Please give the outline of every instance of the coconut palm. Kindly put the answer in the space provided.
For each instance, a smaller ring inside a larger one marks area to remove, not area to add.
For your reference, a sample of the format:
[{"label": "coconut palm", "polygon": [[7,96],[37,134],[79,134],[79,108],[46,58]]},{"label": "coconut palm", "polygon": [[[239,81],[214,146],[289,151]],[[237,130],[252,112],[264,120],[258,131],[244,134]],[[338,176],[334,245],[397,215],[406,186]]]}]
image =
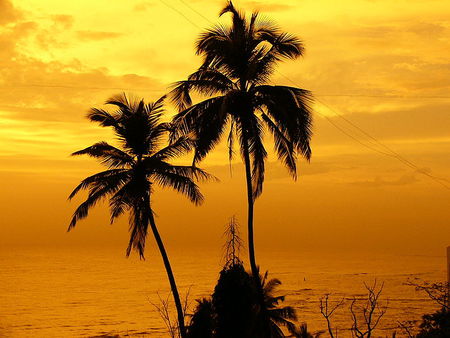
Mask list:
[{"label": "coconut palm", "polygon": [[169,187],[185,195],[195,204],[200,204],[204,198],[194,180],[208,179],[210,175],[197,167],[173,165],[167,161],[188,151],[192,145],[192,141],[184,135],[167,146],[162,147],[169,130],[169,124],[161,122],[164,97],[153,103],[145,104],[143,100],[131,100],[124,94],[110,98],[106,103],[115,107],[115,111],[111,113],[105,110],[93,108],[88,115],[88,118],[104,127],[112,127],[120,145],[119,149],[105,142],[99,142],[82,150],[73,153],[72,155],[87,155],[100,160],[108,169],[84,179],[73,191],[68,198],[72,199],[82,189],[88,190],[88,197],[75,211],[69,226],[69,231],[82,219],[88,216],[88,211],[102,199],[109,198],[109,203],[112,223],[122,214],[129,211],[130,239],[125,255],[129,256],[132,249],[136,250],[143,259],[148,226],[150,226],[163,260],[169,281],[177,311],[180,334],[185,338],[184,316],[177,287],[168,257],[156,225],[152,208],[152,195],[155,186]]},{"label": "coconut palm", "polygon": [[[233,155],[233,144],[238,140],[245,167],[248,207],[248,241],[250,265],[254,276],[258,277],[253,238],[253,211],[254,201],[262,193],[267,152],[263,144],[263,135],[265,128],[273,135],[276,154],[292,175],[296,179],[296,160],[299,155],[309,160],[311,153],[309,142],[311,135],[311,95],[307,90],[286,86],[276,86],[267,84],[276,64],[283,59],[294,59],[302,55],[304,49],[301,41],[294,36],[281,31],[273,24],[259,19],[258,13],[253,13],[249,20],[232,5],[229,1],[220,14],[231,13],[232,19],[231,26],[218,25],[202,33],[196,44],[196,51],[203,59],[202,65],[184,81],[177,82],[171,92],[172,101],[178,106],[179,112],[174,118],[173,122],[177,129],[173,137],[192,132],[196,138],[194,164],[203,159],[221,139],[224,133],[228,133],[228,144],[230,161]],[[208,97],[203,101],[193,105],[191,95],[192,91]]]},{"label": "coconut palm", "polygon": [[293,321],[297,320],[295,309],[290,306],[281,306],[285,299],[284,296],[275,296],[275,289],[282,283],[277,279],[273,279],[267,280],[268,272],[266,272],[262,278],[260,275],[260,283],[264,300],[263,305],[258,314],[259,320],[257,320],[257,331],[259,328],[259,337],[276,338],[286,337],[282,330],[282,327],[286,327],[291,334],[296,329]]}]

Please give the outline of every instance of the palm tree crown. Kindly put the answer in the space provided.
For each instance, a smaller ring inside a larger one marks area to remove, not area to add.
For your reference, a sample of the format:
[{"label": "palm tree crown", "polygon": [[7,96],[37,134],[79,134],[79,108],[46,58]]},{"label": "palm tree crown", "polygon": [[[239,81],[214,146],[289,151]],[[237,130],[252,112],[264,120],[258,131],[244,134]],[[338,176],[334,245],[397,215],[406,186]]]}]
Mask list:
[{"label": "palm tree crown", "polygon": [[[198,163],[219,142],[228,125],[231,126],[228,136],[229,155],[232,156],[233,142],[236,135],[240,143],[242,153],[247,147],[252,163],[252,182],[254,199],[261,194],[264,177],[264,162],[267,156],[263,143],[264,125],[274,137],[276,153],[295,178],[296,174],[296,161],[297,153],[309,160],[311,153],[309,143],[311,135],[311,95],[307,90],[285,86],[274,86],[266,84],[274,71],[275,64],[284,58],[293,59],[302,55],[304,49],[300,40],[293,36],[280,31],[274,24],[259,19],[258,13],[253,13],[249,20],[230,3],[219,14],[232,13],[232,27],[218,25],[208,30],[201,35],[196,45],[196,53],[204,58],[201,67],[184,81],[177,82],[171,94],[180,111],[175,117],[173,122],[178,129],[178,133],[194,132],[197,138],[194,161]],[[193,106],[190,95],[192,91],[211,97]]]},{"label": "palm tree crown", "polygon": [[194,179],[206,179],[211,176],[197,167],[173,165],[167,161],[188,151],[192,147],[192,142],[188,137],[184,136],[178,138],[168,146],[162,147],[169,130],[170,125],[161,121],[164,97],[153,103],[145,104],[143,100],[131,100],[124,94],[111,98],[106,103],[117,108],[114,112],[93,108],[88,115],[89,119],[105,127],[112,127],[120,143],[120,149],[105,142],[99,142],[82,150],[73,153],[72,155],[86,155],[99,159],[108,169],[84,179],[73,191],[68,198],[72,199],[80,190],[88,189],[88,197],[75,211],[69,226],[69,230],[73,228],[79,220],[85,218],[90,210],[96,203],[104,198],[109,197],[109,202],[111,217],[111,223],[126,211],[130,211],[130,239],[126,254],[130,254],[132,248],[137,250],[142,259],[144,255],[145,241],[150,220],[153,218],[150,202],[151,193],[155,184],[164,187],[170,187],[185,195],[197,205],[204,200],[198,186],[194,183]]},{"label": "palm tree crown", "polygon": [[264,337],[264,336],[272,338],[285,337],[281,327],[286,327],[290,333],[295,332],[295,324],[291,321],[295,321],[297,318],[295,310],[290,306],[281,306],[285,299],[285,296],[278,296],[274,295],[276,288],[282,283],[277,279],[272,279],[268,280],[268,271],[262,276],[260,276],[260,281],[259,285],[261,285],[264,302],[259,314],[260,318],[259,328],[261,329],[261,336]]}]

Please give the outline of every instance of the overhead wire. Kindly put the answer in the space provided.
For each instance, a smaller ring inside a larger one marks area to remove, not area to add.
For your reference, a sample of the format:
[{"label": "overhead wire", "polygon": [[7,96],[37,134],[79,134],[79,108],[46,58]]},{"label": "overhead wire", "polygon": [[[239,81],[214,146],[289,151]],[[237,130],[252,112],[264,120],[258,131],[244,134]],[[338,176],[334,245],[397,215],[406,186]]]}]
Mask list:
[{"label": "overhead wire", "polygon": [[[446,188],[450,190],[450,188],[444,181],[448,182],[447,179],[434,176],[383,143],[366,131],[321,100],[316,97],[315,101],[325,107],[337,117],[341,119],[351,127],[346,129],[335,122],[328,116],[316,110],[315,113],[327,120],[330,124],[342,133],[354,141],[370,150],[385,156],[394,158],[415,171],[428,177]],[[162,92],[165,90],[158,90],[147,88],[100,87],[78,86],[65,85],[33,84],[13,85],[6,86],[9,88],[14,87],[32,87],[55,88],[87,89],[96,90],[142,90],[156,92]],[[386,98],[398,98],[407,99],[411,98],[426,99],[449,99],[450,96],[413,96],[389,95],[374,95],[352,94],[322,94],[321,97],[363,97]],[[160,0],[161,3],[181,16],[191,24],[200,29],[202,28],[180,11],[163,0]],[[207,21],[211,23],[213,22],[190,5],[183,0],[177,0],[192,11]],[[363,141],[353,134],[348,130],[357,131],[367,138]],[[298,87],[297,83],[279,71],[277,70],[278,74],[293,84]]]},{"label": "overhead wire", "polygon": [[[365,147],[373,151],[375,151],[383,155],[389,156],[394,158],[415,171],[428,177],[444,187],[450,191],[450,186],[449,186],[443,182],[448,180],[444,178],[438,177],[427,172],[422,168],[417,165],[389,147],[370,134],[350,120],[325,103],[321,100],[316,98],[315,101],[319,103],[330,111],[336,116],[344,121],[349,125],[367,137],[369,142],[383,148],[386,151],[382,151],[378,149],[368,145],[367,143],[362,142],[355,137],[346,132],[327,116],[321,113],[316,110],[316,113],[327,120],[329,122],[335,127],[346,135]],[[280,75],[296,86],[299,85],[294,81],[279,71],[277,71]]]},{"label": "overhead wire", "polygon": [[[341,119],[367,137],[369,144],[363,142],[330,119],[329,117],[317,111],[315,112],[319,115],[324,118],[337,129],[351,139],[369,149],[382,155],[394,158],[415,171],[428,177],[446,188],[450,190],[450,187],[442,181],[447,181],[446,179],[440,178],[430,174],[383,143],[354,123],[337,112],[327,104],[317,98],[316,101],[328,109]],[[404,96],[396,95],[366,95],[354,94],[342,95],[338,94],[334,95],[331,94],[327,96],[366,97],[379,97],[404,98]],[[183,0],[177,0],[201,17],[211,23],[213,22]],[[162,0],[159,0],[164,4],[181,15],[192,24],[192,21],[179,11],[170,6]],[[277,70],[280,75],[296,86],[298,86],[298,84]],[[450,97],[444,96],[423,96],[422,98],[433,98],[446,99]],[[376,146],[382,147],[385,150],[379,150]],[[416,96],[415,98],[421,98],[420,96]],[[199,28],[195,23],[194,25]]]}]

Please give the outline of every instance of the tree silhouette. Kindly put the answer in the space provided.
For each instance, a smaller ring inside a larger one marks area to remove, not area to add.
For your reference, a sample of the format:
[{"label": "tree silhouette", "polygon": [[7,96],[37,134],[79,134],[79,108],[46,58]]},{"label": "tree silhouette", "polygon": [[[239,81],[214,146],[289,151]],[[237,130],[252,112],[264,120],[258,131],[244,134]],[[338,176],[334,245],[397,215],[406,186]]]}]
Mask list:
[{"label": "tree silhouette", "polygon": [[214,333],[215,327],[215,318],[211,300],[204,298],[197,301],[197,305],[191,318],[189,326],[187,328],[187,338],[212,338]]},{"label": "tree silhouette", "polygon": [[[194,164],[203,159],[220,140],[224,133],[228,132],[229,157],[232,158],[235,139],[239,140],[240,150],[245,166],[248,207],[248,235],[249,259],[253,275],[257,280],[258,270],[256,263],[253,236],[253,210],[254,200],[262,193],[267,153],[263,144],[263,135],[265,127],[273,135],[276,154],[296,179],[296,161],[298,154],[309,160],[311,153],[310,142],[312,121],[310,105],[312,98],[307,90],[292,87],[266,85],[277,63],[283,59],[295,59],[303,54],[302,42],[294,36],[283,32],[274,24],[260,19],[256,11],[249,20],[236,9],[230,0],[220,14],[231,13],[232,21],[231,27],[218,25],[202,33],[196,44],[196,53],[204,58],[202,65],[184,81],[177,82],[171,92],[172,101],[176,104],[180,112],[174,117],[173,123],[176,128],[172,138],[191,133],[196,137],[195,147]],[[196,92],[209,97],[203,101],[192,105],[191,92]]]},{"label": "tree silhouette", "polygon": [[233,215],[226,229],[225,263],[213,292],[211,300],[207,299],[197,300],[198,304],[192,316],[188,330],[188,338],[276,338],[287,337],[283,331],[283,326],[289,333],[289,337],[311,337],[304,326],[297,328],[293,322],[296,318],[295,310],[289,306],[282,306],[285,297],[275,295],[275,289],[282,283],[277,279],[268,279],[267,271],[263,276],[258,275],[258,280],[253,279],[252,273],[246,271],[239,257],[239,249],[241,241],[239,235],[238,222]]},{"label": "tree silhouette", "polygon": [[231,337],[238,338],[243,338],[258,337],[254,333],[258,307],[257,303],[258,297],[253,278],[246,272],[242,263],[238,263],[230,265],[226,265],[222,270],[212,296],[212,304],[214,308],[216,321],[215,338],[227,338]]},{"label": "tree silhouette", "polygon": [[239,257],[241,249],[243,245],[242,240],[240,236],[239,225],[237,220],[234,214],[230,219],[228,224],[224,233],[225,239],[226,237],[225,243],[223,247],[224,251],[224,259],[225,267],[234,265],[239,264],[243,264]]},{"label": "tree silhouette", "polygon": [[297,331],[293,321],[297,320],[296,312],[291,306],[281,306],[281,303],[284,302],[285,296],[275,296],[275,290],[281,283],[281,281],[277,279],[272,279],[268,280],[268,271],[259,279],[261,279],[260,283],[256,283],[256,288],[261,284],[264,301],[263,305],[259,312],[257,323],[257,327],[258,337],[265,338],[279,338],[286,337],[282,330],[282,327],[286,327],[291,334]]},{"label": "tree silhouette", "polygon": [[121,147],[117,148],[105,142],[99,142],[82,150],[73,153],[72,155],[88,155],[101,161],[108,169],[84,179],[73,191],[68,198],[72,199],[80,190],[88,190],[88,198],[75,210],[68,229],[72,229],[78,221],[88,216],[88,211],[104,198],[109,198],[109,203],[112,223],[121,215],[129,211],[130,238],[126,253],[127,257],[134,248],[143,260],[147,231],[150,226],[163,260],[176,306],[180,335],[185,338],[184,316],[175,280],[167,254],[155,223],[151,202],[151,198],[154,186],[170,187],[186,196],[195,204],[200,204],[204,199],[194,180],[204,180],[212,177],[198,167],[173,165],[167,161],[184,153],[192,148],[192,141],[186,136],[179,137],[166,147],[161,147],[168,134],[170,125],[161,121],[164,97],[153,103],[145,104],[143,100],[131,100],[123,94],[112,97],[105,103],[117,109],[111,113],[103,109],[92,108],[87,117],[92,121],[97,122],[103,127],[112,127]]}]

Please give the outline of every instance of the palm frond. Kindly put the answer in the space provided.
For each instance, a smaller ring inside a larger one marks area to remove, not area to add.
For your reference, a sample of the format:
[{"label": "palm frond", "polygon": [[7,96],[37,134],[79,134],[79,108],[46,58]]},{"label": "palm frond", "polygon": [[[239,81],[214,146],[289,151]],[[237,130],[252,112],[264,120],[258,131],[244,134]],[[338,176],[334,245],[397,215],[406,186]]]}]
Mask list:
[{"label": "palm frond", "polygon": [[233,159],[234,155],[234,134],[235,120],[232,120],[231,122],[229,134],[227,139],[228,155],[230,166],[231,168],[231,163]]},{"label": "palm frond", "polygon": [[174,128],[172,134],[172,138],[182,135],[192,133],[195,140],[195,146],[194,163],[198,162],[219,142],[229,118],[225,103],[225,98],[222,96],[209,99],[192,106],[175,116],[172,124]]},{"label": "palm frond", "polygon": [[234,82],[226,76],[226,75],[215,69],[206,67],[201,67],[199,70],[189,75],[187,80],[177,82],[172,86],[173,88],[169,94],[171,96],[171,100],[177,107],[180,112],[192,105],[192,101],[190,95],[191,91],[194,91],[200,94],[208,96],[225,93],[234,88]]},{"label": "palm frond", "polygon": [[174,173],[168,172],[161,172],[155,171],[151,176],[152,181],[157,184],[163,187],[170,187],[189,198],[191,202],[197,205],[201,204],[203,202],[204,198],[200,191],[199,187],[189,178],[185,176]]},{"label": "palm frond", "polygon": [[127,210],[133,207],[135,201],[139,200],[140,194],[135,194],[135,192],[132,188],[134,184],[135,180],[131,180],[123,185],[110,199],[110,223],[112,224],[116,218],[117,218],[121,215]]},{"label": "palm frond", "polygon": [[206,112],[212,112],[216,111],[221,107],[223,103],[224,97],[215,97],[203,101],[192,106],[182,111],[175,115],[172,121],[172,125],[171,138],[174,142],[178,137],[191,133],[197,129],[198,122],[202,115]]},{"label": "palm frond", "polygon": [[103,181],[108,180],[112,178],[120,180],[124,180],[129,174],[129,169],[110,169],[112,170],[107,170],[93,175],[88,177],[81,181],[81,182],[71,193],[68,198],[70,200],[81,190],[86,189],[92,184],[99,181]]},{"label": "palm frond", "polygon": [[147,112],[151,112],[153,114],[158,114],[164,111],[164,103],[167,97],[167,95],[164,95],[155,101],[147,104],[146,109]]},{"label": "palm frond", "polygon": [[263,288],[264,286],[264,292],[267,293],[272,293],[277,286],[281,285],[281,281],[279,279],[273,278],[275,279],[271,279],[267,282],[264,282]]},{"label": "palm frond", "polygon": [[111,168],[114,168],[126,166],[130,166],[134,161],[132,157],[123,151],[105,142],[99,142],[91,146],[76,152],[72,153],[72,156],[85,155],[85,154],[92,157],[101,159],[101,162]]},{"label": "palm frond", "polygon": [[136,104],[135,100],[130,100],[125,93],[122,93],[115,95],[108,99],[105,103],[105,104],[109,105],[113,105],[119,108],[123,114],[128,115],[129,115],[135,106]]},{"label": "palm frond", "polygon": [[106,179],[105,178],[100,181],[96,181],[91,184],[91,188],[87,199],[82,203],[79,206],[74,213],[71,221],[69,225],[68,230],[69,231],[74,227],[78,221],[87,217],[90,209],[95,206],[98,201],[104,198],[118,190],[127,181],[121,177],[113,177],[111,176]]},{"label": "palm frond", "polygon": [[262,192],[265,173],[265,161],[267,157],[267,153],[264,147],[263,142],[263,128],[259,120],[255,115],[250,124],[251,128],[248,137],[248,141],[249,151],[252,161],[252,176],[253,198],[256,199]]},{"label": "palm frond", "polygon": [[222,111],[216,112],[210,111],[209,114],[205,114],[201,117],[206,120],[200,122],[198,126],[195,131],[196,138],[195,145],[195,151],[194,156],[193,163],[198,163],[219,143],[224,131],[230,116],[226,112]]},{"label": "palm frond", "polygon": [[162,167],[154,171],[159,171],[163,173],[172,173],[197,181],[218,181],[218,178],[195,166],[182,166],[172,165],[168,165],[164,168]]},{"label": "palm frond", "polygon": [[87,116],[88,119],[93,122],[99,122],[101,126],[106,127],[112,126],[116,127],[118,124],[118,117],[104,110],[95,108],[91,108]]},{"label": "palm frond", "polygon": [[186,136],[180,136],[177,140],[153,154],[151,157],[155,159],[163,161],[185,154],[191,150],[195,144],[195,143],[190,137]]},{"label": "palm frond", "polygon": [[150,202],[148,198],[144,198],[142,202],[134,205],[131,209],[130,218],[129,225],[130,223],[130,238],[128,246],[126,251],[126,255],[129,256],[133,248],[139,253],[141,259],[145,259],[144,255],[146,238],[148,230],[148,226],[150,221],[150,213],[153,212],[149,206]]},{"label": "palm frond", "polygon": [[271,117],[280,129],[289,139],[302,156],[309,160],[311,155],[311,151],[309,143],[312,135],[312,98],[309,91],[297,88],[284,86],[276,86],[263,85],[254,87],[253,91],[256,97],[255,101],[257,106],[266,108],[267,115]]},{"label": "palm frond", "polygon": [[286,33],[281,33],[276,29],[267,29],[258,31],[258,40],[265,41],[271,44],[273,48],[271,48],[270,53],[279,57],[294,59],[298,57],[303,55],[304,51],[304,47],[301,41],[296,37],[290,34]]},{"label": "palm frond", "polygon": [[296,173],[296,152],[293,144],[273,121],[264,113],[261,116],[264,121],[268,127],[273,136],[274,140],[274,146],[278,157],[287,168],[292,175],[295,180],[297,176]]}]

